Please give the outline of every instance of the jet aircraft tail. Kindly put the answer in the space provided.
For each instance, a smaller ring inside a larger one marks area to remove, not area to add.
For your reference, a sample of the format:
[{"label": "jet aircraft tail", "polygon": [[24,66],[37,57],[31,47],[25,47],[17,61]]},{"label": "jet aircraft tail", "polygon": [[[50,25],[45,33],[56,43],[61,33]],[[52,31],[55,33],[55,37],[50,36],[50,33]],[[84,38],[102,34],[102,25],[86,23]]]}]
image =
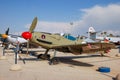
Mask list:
[{"label": "jet aircraft tail", "polygon": [[89,27],[88,32],[88,36],[90,39],[95,40],[96,38],[96,33],[97,33],[93,27]]}]

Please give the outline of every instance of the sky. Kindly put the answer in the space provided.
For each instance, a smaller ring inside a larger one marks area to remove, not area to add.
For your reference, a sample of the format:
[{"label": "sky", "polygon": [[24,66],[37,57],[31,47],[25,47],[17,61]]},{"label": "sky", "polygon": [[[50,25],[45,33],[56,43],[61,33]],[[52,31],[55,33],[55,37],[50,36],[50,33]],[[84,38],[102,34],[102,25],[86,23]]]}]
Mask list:
[{"label": "sky", "polygon": [[7,28],[9,27],[10,29],[10,33],[15,34],[19,34],[19,36],[21,32],[28,31],[32,21],[36,16],[38,18],[38,22],[36,27],[35,30],[36,31],[48,32],[55,33],[69,33],[76,36],[79,35],[86,35],[86,31],[87,32],[89,27],[94,27],[96,31],[105,31],[112,34],[116,35],[120,35],[120,0],[0,0],[0,33],[4,33]]}]

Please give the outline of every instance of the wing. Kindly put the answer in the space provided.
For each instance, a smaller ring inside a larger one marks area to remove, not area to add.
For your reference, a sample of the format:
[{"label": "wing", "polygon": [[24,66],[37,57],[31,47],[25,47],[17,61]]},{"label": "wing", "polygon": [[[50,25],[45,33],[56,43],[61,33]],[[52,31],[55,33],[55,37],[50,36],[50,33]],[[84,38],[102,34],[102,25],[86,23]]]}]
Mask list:
[{"label": "wing", "polygon": [[111,43],[91,43],[87,44],[78,44],[66,45],[56,46],[52,47],[52,48],[62,52],[71,52],[75,54],[88,53],[101,51],[105,51],[112,48],[115,48],[115,45]]},{"label": "wing", "polygon": [[53,45],[50,47],[54,49],[55,48],[68,47],[76,47],[89,46],[88,44],[90,44],[90,46],[97,46],[102,47],[99,45],[103,45],[104,47],[108,47],[115,48],[115,45],[111,43],[102,43],[98,42],[96,43],[92,43],[80,44],[75,44],[63,45],[58,45],[60,46],[56,45]]}]

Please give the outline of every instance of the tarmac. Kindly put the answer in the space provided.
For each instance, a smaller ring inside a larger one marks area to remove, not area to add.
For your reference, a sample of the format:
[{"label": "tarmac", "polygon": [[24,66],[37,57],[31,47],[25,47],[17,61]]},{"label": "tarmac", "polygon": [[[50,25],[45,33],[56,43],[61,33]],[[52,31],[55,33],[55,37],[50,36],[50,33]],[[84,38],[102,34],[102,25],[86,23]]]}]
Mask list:
[{"label": "tarmac", "polygon": [[[88,54],[74,55],[70,53],[67,53],[57,52],[56,57],[59,61],[59,63],[55,65],[50,65],[48,60],[39,60],[34,56],[23,54],[19,54],[19,56],[23,59],[19,60],[18,58],[17,62],[21,67],[21,69],[19,70],[13,71],[15,70],[10,70],[11,66],[15,64],[15,54],[13,50],[5,50],[5,55],[7,59],[3,60],[0,60],[0,80],[114,80],[115,76],[120,73],[120,57],[115,55],[119,54],[118,55],[120,54],[118,49],[112,49],[110,53],[106,54],[106,56],[102,57],[98,53],[94,54]],[[106,73],[100,72],[98,70],[99,67],[108,67],[110,68],[110,72]],[[35,53],[37,54],[44,53],[44,49],[38,48],[37,49],[33,48],[35,49],[30,49],[30,51]],[[0,56],[2,56],[3,55],[2,48],[1,46],[0,48]],[[53,51],[50,51],[49,54],[53,55]]]}]

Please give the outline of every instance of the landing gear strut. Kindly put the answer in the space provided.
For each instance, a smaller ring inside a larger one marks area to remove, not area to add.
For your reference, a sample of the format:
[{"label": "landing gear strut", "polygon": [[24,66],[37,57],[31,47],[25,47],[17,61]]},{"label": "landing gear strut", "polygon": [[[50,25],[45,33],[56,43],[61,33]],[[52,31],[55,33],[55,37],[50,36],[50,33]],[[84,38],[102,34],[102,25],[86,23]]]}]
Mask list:
[{"label": "landing gear strut", "polygon": [[103,51],[102,53],[101,51],[100,56],[103,57],[104,55]]}]

